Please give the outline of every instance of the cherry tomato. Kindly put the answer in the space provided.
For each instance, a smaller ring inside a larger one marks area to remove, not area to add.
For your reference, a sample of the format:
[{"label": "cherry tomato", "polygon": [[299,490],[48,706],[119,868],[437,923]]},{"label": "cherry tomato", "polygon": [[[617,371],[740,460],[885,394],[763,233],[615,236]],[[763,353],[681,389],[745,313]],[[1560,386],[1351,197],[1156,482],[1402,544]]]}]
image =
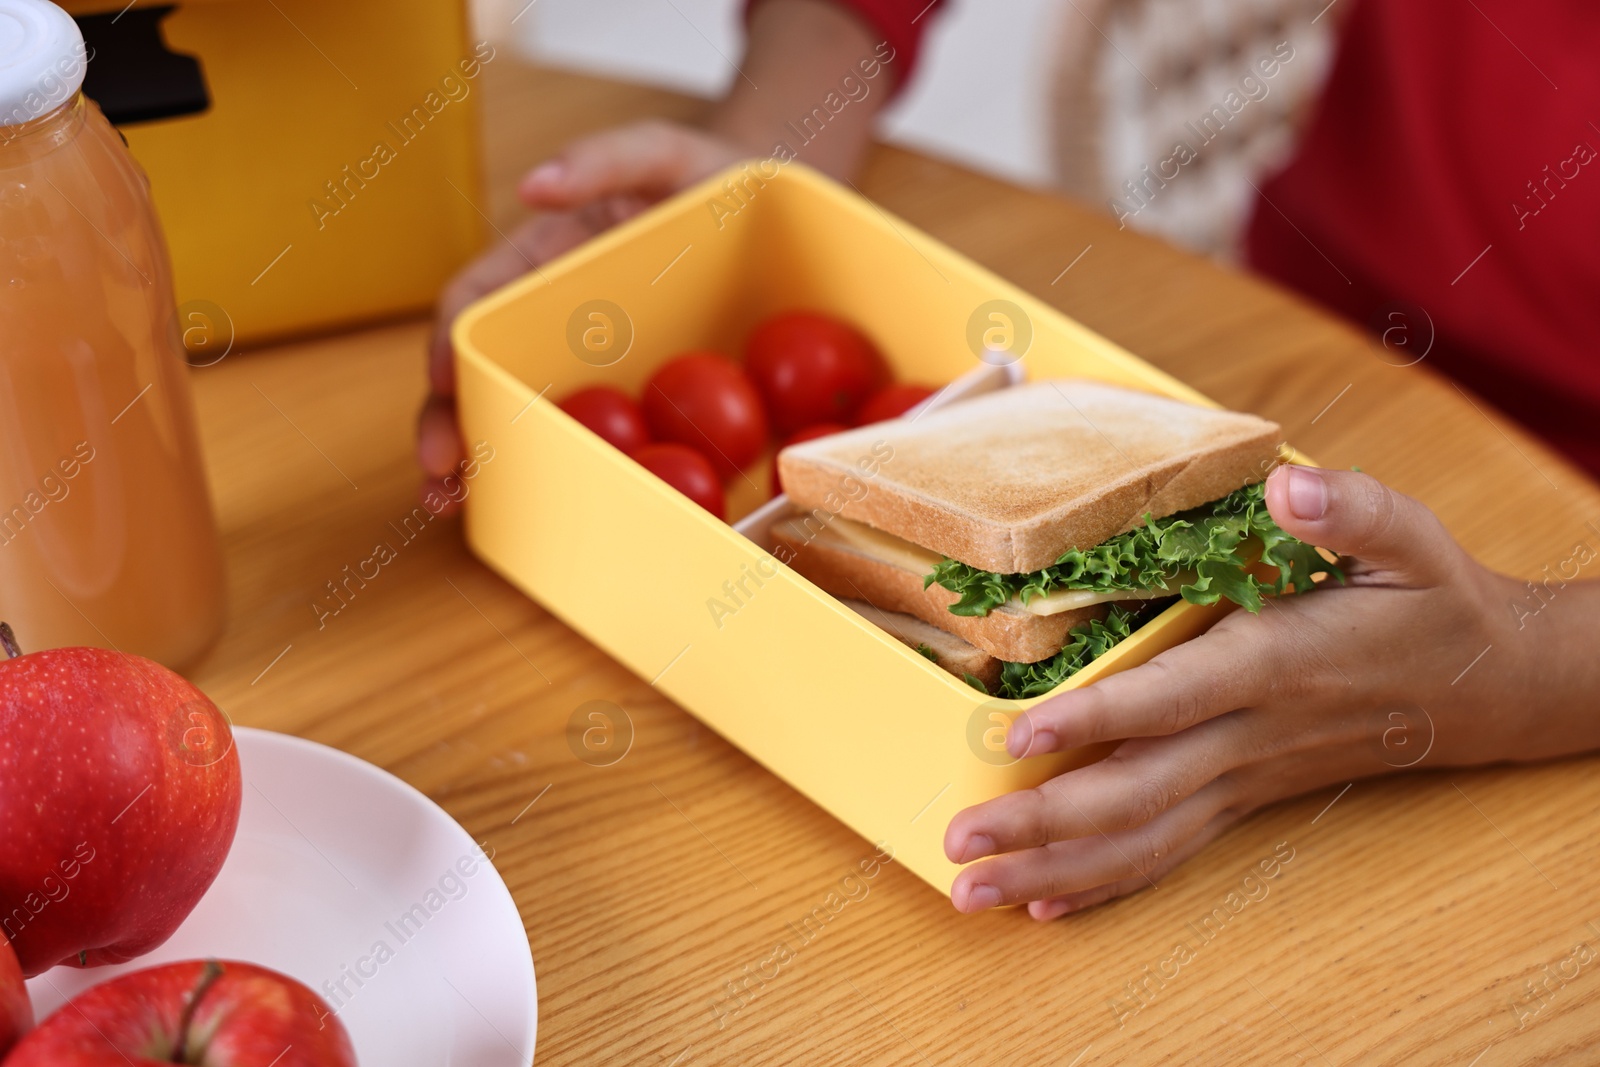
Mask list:
[{"label": "cherry tomato", "polygon": [[756,327],[747,341],[744,360],[747,370],[765,402],[780,435],[823,422],[847,424],[863,402],[890,379],[889,369],[875,347],[863,334],[843,322],[812,312],[791,312],[771,317]]},{"label": "cherry tomato", "polygon": [[768,424],[758,393],[737,363],[712,351],[696,351],[677,356],[658,369],[645,386],[641,402],[645,420],[656,439],[686,444],[700,450],[725,480],[752,461],[767,443]]},{"label": "cherry tomato", "polygon": [[649,443],[651,439],[639,404],[621,390],[605,386],[595,386],[578,390],[559,403],[559,407],[583,425],[625,453],[631,453]]},{"label": "cherry tomato", "polygon": [[722,486],[711,463],[704,455],[683,443],[648,443],[631,454],[633,459],[719,519],[725,518],[725,500]]},{"label": "cherry tomato", "polygon": [[[782,442],[778,450],[780,452],[791,445],[845,431],[848,427],[834,423],[822,423],[807,428],[796,433]],[[776,496],[783,491],[777,460],[777,456],[775,452],[771,465],[769,483],[771,496]]]},{"label": "cherry tomato", "polygon": [[921,385],[896,383],[887,386],[871,396],[861,407],[856,414],[853,425],[860,426],[897,418],[934,393],[934,389]]}]

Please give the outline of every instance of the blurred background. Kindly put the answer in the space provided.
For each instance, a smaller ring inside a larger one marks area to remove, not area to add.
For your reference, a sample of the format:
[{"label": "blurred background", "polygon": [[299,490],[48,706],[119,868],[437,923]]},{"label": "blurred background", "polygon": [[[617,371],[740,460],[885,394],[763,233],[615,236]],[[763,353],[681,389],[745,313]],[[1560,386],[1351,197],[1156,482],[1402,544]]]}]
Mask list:
[{"label": "blurred background", "polygon": [[[518,177],[611,114],[695,121],[742,75],[745,0],[260,0],[133,7],[122,0],[64,0],[97,53],[84,88],[108,113],[147,172],[171,253],[188,349],[196,355],[428,309],[459,266],[528,215],[514,194]],[[1022,185],[1064,193],[1135,228],[1219,260],[1235,261],[1258,185],[1290,155],[1328,72],[1338,20],[1353,4],[1322,0],[929,0],[924,47],[912,77],[878,119],[881,140]]]},{"label": "blurred background", "polygon": [[[946,0],[930,13],[930,38],[913,80],[882,119],[881,139],[1025,185],[1061,189],[1114,214],[1113,196],[1125,207],[1128,224],[1221,259],[1233,259],[1256,181],[1284,160],[1328,70],[1340,4],[1289,0]],[[727,91],[743,51],[742,0],[474,0],[476,32],[539,64],[667,88],[710,99]],[[1213,139],[1189,164],[1168,163],[1165,173],[1179,175],[1164,186],[1146,177],[1145,166],[1158,173],[1179,140],[1201,147],[1189,128]],[[1259,63],[1278,59],[1276,74],[1263,78]]]}]

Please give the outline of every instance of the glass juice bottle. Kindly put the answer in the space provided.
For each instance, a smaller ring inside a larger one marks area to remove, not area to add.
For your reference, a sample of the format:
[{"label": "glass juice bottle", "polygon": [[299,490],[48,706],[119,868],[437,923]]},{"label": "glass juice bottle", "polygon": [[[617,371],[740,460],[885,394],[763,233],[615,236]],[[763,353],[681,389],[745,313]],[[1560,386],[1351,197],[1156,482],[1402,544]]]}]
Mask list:
[{"label": "glass juice bottle", "polygon": [[178,666],[192,661],[215,640],[224,618],[223,570],[199,447],[167,255],[143,173],[114,128],[79,91],[89,57],[74,20],[46,0],[0,0],[0,619],[11,623],[25,649],[84,644],[116,648]]}]

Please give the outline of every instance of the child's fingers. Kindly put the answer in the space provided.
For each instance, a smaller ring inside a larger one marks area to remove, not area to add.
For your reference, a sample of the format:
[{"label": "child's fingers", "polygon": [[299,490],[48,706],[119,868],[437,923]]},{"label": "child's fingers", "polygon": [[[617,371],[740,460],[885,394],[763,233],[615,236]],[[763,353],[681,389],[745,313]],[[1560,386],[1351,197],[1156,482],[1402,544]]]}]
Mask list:
[{"label": "child's fingers", "polygon": [[1285,671],[1297,670],[1304,653],[1286,644],[1284,613],[1273,606],[1258,618],[1236,613],[1209,632],[1157,656],[1147,664],[1124,671],[1046,701],[1026,712],[1012,724],[1006,746],[1012,756],[1035,755],[1124,738],[1170,735],[1233,710],[1263,702]]},{"label": "child's fingers", "polygon": [[443,479],[430,477],[423,482],[419,494],[419,498],[427,509],[437,518],[452,516],[460,510],[460,495],[459,482],[453,487]]},{"label": "child's fingers", "polygon": [[431,394],[419,415],[417,453],[419,465],[429,478],[441,478],[453,472],[465,456],[453,398]]},{"label": "child's fingers", "polygon": [[[1142,876],[1134,875],[1114,882],[1050,898],[1032,901],[1028,906],[1029,916],[1040,921],[1047,921],[1075,912],[1148,888],[1151,883]],[[1197,833],[1164,857],[1158,869],[1151,873],[1151,881],[1160,882],[1166,875],[1199,852],[1224,829],[1238,818],[1239,814],[1231,809],[1224,809]]]},{"label": "child's fingers", "polygon": [[654,198],[676,190],[707,175],[737,158],[737,150],[704,133],[661,121],[646,121],[609,130],[572,142],[559,156],[532,169],[520,182],[517,193],[530,208],[573,209],[593,201],[620,194],[639,194]]},{"label": "child's fingers", "polygon": [[1115,898],[1135,892],[1147,885],[1143,880],[1131,878],[1090,890],[1048,899],[1032,901],[1027,906],[1030,917],[1041,922],[1051,921],[1069,913],[1091,907]]},{"label": "child's fingers", "polygon": [[1443,585],[1460,574],[1465,555],[1432,512],[1417,500],[1395,491],[1365,473],[1290,466],[1276,468],[1267,480],[1266,501],[1273,518],[1287,532],[1304,541],[1352,558],[1351,573],[1380,572],[1393,576],[1397,585]]},{"label": "child's fingers", "polygon": [[952,884],[951,899],[957,910],[970,913],[999,906],[1060,897],[1136,877],[1150,885],[1179,862],[1212,837],[1221,825],[1205,833],[1233,801],[1234,787],[1219,780],[1140,828],[1067,841],[998,856],[964,869]]},{"label": "child's fingers", "polygon": [[454,366],[450,330],[456,316],[471,303],[578,244],[595,232],[583,220],[571,215],[546,215],[525,222],[504,235],[497,235],[486,251],[455,276],[444,290],[438,302],[428,355],[430,385],[435,395],[454,395]]},{"label": "child's fingers", "polygon": [[1179,737],[1125,742],[1106,758],[1055,778],[1034,789],[1020,790],[965,809],[953,817],[945,836],[945,853],[954,862],[965,863],[996,854],[1043,846],[1050,843],[1130,829],[1150,822],[1225,773],[1248,761],[1256,747],[1247,735],[1255,726],[1243,716],[1225,716],[1199,725]]},{"label": "child's fingers", "polygon": [[469,304],[530,269],[521,250],[505,242],[498,242],[456,275],[442,292],[437,307],[428,353],[429,382],[434,394],[453,395],[455,390],[454,364],[450,333],[454,320]]}]

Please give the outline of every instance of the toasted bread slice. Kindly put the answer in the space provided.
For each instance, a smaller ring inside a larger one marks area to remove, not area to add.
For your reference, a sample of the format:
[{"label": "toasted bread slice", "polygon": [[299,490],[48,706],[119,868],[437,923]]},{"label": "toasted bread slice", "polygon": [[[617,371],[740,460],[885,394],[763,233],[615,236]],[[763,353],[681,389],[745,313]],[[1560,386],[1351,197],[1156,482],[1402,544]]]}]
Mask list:
[{"label": "toasted bread slice", "polygon": [[1051,564],[1069,547],[1088,548],[1142,523],[1146,512],[1161,517],[1203,504],[1265,477],[1277,461],[1281,427],[1255,416],[1195,406],[1152,394],[1092,381],[1071,379],[1039,382],[991,393],[910,419],[893,420],[792,446],[778,454],[782,480],[790,499],[805,510],[823,507],[975,567],[1002,573],[1034,572]]},{"label": "toasted bread slice", "polygon": [[948,608],[960,598],[937,584],[924,589],[925,571],[875,556],[866,550],[798,518],[773,523],[774,553],[795,570],[837,598],[862,600],[881,610],[910,614],[958,637],[1003,661],[1034,662],[1058,653],[1071,627],[1107,615],[1106,603],[1041,617],[1008,603],[981,617],[951,615]]},{"label": "toasted bread slice", "polygon": [[1001,672],[1001,660],[949,633],[910,615],[881,610],[863,601],[844,599],[843,603],[868,620],[914,649],[931,654],[930,659],[940,667],[959,677],[970,675],[981,681],[992,693],[998,685]]}]

